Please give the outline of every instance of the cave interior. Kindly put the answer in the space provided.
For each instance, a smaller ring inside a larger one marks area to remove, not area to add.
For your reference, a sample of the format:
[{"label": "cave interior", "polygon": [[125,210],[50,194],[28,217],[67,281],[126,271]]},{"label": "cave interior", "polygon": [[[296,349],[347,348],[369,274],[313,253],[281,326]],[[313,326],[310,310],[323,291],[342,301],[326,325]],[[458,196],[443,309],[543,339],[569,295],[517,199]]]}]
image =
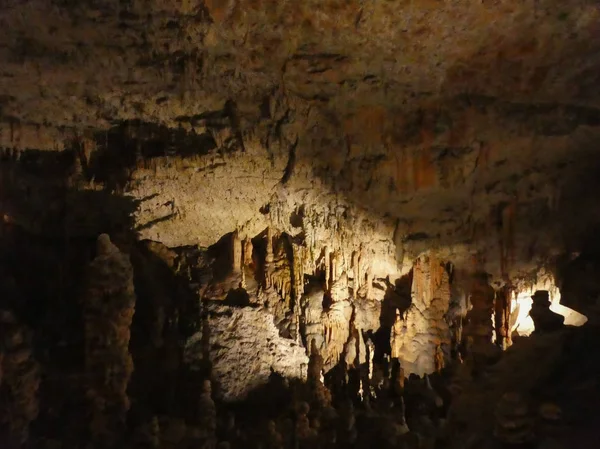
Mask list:
[{"label": "cave interior", "polygon": [[0,10],[0,447],[10,449],[367,449],[536,449],[597,448],[600,440],[600,140],[600,6],[593,0],[541,0],[461,2],[442,0],[2,0]]}]

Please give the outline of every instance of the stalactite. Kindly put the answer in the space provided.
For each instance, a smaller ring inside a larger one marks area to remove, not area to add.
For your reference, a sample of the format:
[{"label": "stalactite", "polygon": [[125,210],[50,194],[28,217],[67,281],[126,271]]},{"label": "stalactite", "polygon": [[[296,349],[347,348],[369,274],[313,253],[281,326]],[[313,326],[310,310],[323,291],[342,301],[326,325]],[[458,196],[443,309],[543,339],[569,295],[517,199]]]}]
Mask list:
[{"label": "stalactite", "polygon": [[251,239],[247,238],[245,238],[243,242],[243,266],[246,267],[251,267],[253,264],[253,247]]},{"label": "stalactite", "polygon": [[243,265],[243,258],[242,249],[243,251],[242,241],[237,230],[232,234],[231,250],[232,266],[232,270],[234,273],[238,273],[242,271]]},{"label": "stalactite", "polygon": [[511,325],[510,321],[512,292],[509,286],[507,285],[496,291],[495,295],[494,308],[495,312],[494,317],[496,344],[505,350],[511,343],[510,327]]},{"label": "stalactite", "polygon": [[500,254],[500,265],[501,275],[505,278],[507,277],[511,266],[515,260],[515,244],[514,239],[515,231],[516,211],[517,199],[513,198],[510,203],[502,205],[499,214],[499,230],[498,230]]},{"label": "stalactite", "polygon": [[327,291],[329,291],[331,286],[331,265],[330,250],[331,249],[326,246],[323,251],[324,257],[325,282],[325,287]]},{"label": "stalactite", "polygon": [[353,296],[356,297],[361,286],[362,277],[361,279],[360,255],[360,251],[353,251],[352,255],[352,259],[351,266],[353,278]]},{"label": "stalactite", "polygon": [[304,272],[305,248],[302,246],[292,242],[292,273],[293,277],[292,282],[292,295],[296,303],[294,305],[295,313],[298,313],[298,308],[299,300],[303,293],[304,287]]}]

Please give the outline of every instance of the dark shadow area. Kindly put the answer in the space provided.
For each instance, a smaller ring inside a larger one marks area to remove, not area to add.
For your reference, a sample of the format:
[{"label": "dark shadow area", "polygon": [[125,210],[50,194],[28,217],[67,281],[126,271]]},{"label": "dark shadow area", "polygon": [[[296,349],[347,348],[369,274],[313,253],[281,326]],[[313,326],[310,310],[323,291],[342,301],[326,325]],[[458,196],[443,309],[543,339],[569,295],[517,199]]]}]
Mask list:
[{"label": "dark shadow area", "polygon": [[224,280],[230,273],[233,262],[232,257],[232,243],[233,233],[229,233],[218,239],[220,240],[208,248],[208,257],[215,262],[212,263],[212,271],[213,277],[216,282]]},{"label": "dark shadow area", "polygon": [[[199,251],[183,247],[179,253],[138,241],[134,231],[132,215],[138,205],[132,198],[116,194],[111,189],[93,190],[77,175],[76,151],[53,152],[23,151],[19,160],[7,158],[0,163],[0,276],[1,308],[13,311],[19,321],[33,330],[33,359],[41,365],[41,381],[38,392],[40,414],[31,426],[31,442],[40,436],[62,442],[65,447],[78,447],[89,438],[89,417],[81,411],[87,410],[85,369],[83,304],[87,269],[96,254],[96,239],[102,233],[109,234],[114,244],[129,255],[134,268],[134,285],[137,298],[131,331],[130,349],[135,369],[128,388],[131,400],[130,419],[175,411],[185,415],[184,401],[193,401],[188,394],[203,380],[181,366],[182,341],[198,330],[199,306],[196,293],[190,290],[190,282],[199,276],[188,269],[189,264],[198,265]],[[5,441],[6,429],[0,430],[0,442]]]},{"label": "dark shadow area", "polygon": [[243,307],[250,306],[250,297],[248,293],[245,289],[240,286],[236,289],[231,289],[228,293],[224,301],[225,305],[237,307]]},{"label": "dark shadow area", "polygon": [[386,293],[383,300],[380,315],[380,327],[371,337],[375,346],[374,362],[383,363],[386,356],[391,356],[390,336],[392,327],[396,319],[396,313],[399,312],[401,317],[404,317],[406,312],[412,303],[411,291],[412,287],[412,279],[413,275],[411,270],[407,275],[395,280],[393,285],[387,278],[385,281],[387,285]]},{"label": "dark shadow area", "polygon": [[108,233],[119,247],[127,248],[133,239],[131,215],[136,208],[135,201],[103,190],[79,190],[73,176],[74,154],[68,151],[57,152],[23,151],[18,161],[13,159],[5,160],[0,164],[0,202],[2,206],[2,219],[0,223],[0,274],[3,287],[2,306],[14,311],[19,320],[33,330],[33,357],[42,367],[39,391],[40,413],[30,429],[34,439],[37,434],[63,441],[74,446],[86,436],[87,417],[81,414],[85,386],[82,374],[84,367],[84,334],[82,314],[82,284],[85,280],[87,267],[95,255],[97,236],[102,233]]},{"label": "dark shadow area", "polygon": [[109,189],[114,189],[124,186],[128,180],[131,170],[140,165],[152,163],[153,159],[175,156],[186,158],[204,155],[217,148],[215,140],[209,132],[197,134],[193,131],[189,133],[182,128],[171,129],[161,125],[134,120],[118,123],[107,131],[97,133],[94,138],[97,148],[84,170],[89,180],[92,176],[99,182],[105,183]]}]

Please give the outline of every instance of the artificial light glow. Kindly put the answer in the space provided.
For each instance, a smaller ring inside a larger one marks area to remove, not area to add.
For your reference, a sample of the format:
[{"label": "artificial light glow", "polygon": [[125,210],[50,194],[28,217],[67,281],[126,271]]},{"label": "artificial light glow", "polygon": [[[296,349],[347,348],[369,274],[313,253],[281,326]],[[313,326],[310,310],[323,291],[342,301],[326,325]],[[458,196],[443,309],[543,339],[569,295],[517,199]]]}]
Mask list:
[{"label": "artificial light glow", "polygon": [[525,285],[520,289],[514,292],[511,304],[511,314],[517,313],[517,316],[511,329],[511,333],[515,332],[520,336],[527,336],[531,334],[535,328],[533,321],[529,315],[533,301],[531,297],[537,290],[545,290],[549,292],[550,299],[551,303],[550,310],[565,317],[565,325],[576,326],[580,326],[587,322],[587,317],[571,309],[560,304],[561,295],[559,290],[555,283],[555,279],[551,273],[542,270],[537,274],[535,282]]}]

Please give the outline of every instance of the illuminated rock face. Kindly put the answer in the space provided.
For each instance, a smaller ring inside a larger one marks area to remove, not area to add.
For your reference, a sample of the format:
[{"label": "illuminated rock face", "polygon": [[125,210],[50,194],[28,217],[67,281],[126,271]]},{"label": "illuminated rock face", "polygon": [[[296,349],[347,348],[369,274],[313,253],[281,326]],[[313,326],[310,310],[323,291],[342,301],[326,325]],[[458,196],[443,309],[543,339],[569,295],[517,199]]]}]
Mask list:
[{"label": "illuminated rock face", "polygon": [[[531,279],[524,279],[517,283],[511,302],[511,332],[524,336],[530,335],[535,329],[534,322],[530,315],[533,303],[532,298],[536,291],[547,291],[550,304],[549,310],[564,317],[564,324],[570,326],[581,326],[589,320],[586,316],[562,304],[563,300],[563,292],[557,287],[554,275],[546,270],[541,268]],[[567,283],[566,298],[570,296],[569,286]]]},{"label": "illuminated rock face", "polygon": [[450,297],[450,286],[448,273],[442,261],[438,259],[434,253],[429,253],[419,257],[413,268],[412,303],[403,317],[398,313],[392,329],[391,340],[391,347],[392,357],[399,359],[406,374],[414,373],[420,376],[438,371],[444,367],[445,360],[449,354],[451,339],[450,331],[446,316],[449,309]]},{"label": "illuminated rock face", "polygon": [[[375,333],[380,327],[381,301],[384,295],[383,284],[376,283],[370,273],[375,268],[381,270],[377,253],[367,251],[363,245],[351,251],[346,246],[333,249],[329,246],[310,248],[307,241],[295,239],[269,226],[256,236],[241,237],[237,231],[225,238],[224,245],[231,247],[231,252],[221,247],[221,257],[215,260],[207,286],[201,290],[201,298],[205,301],[204,310],[210,317],[202,330],[187,343],[186,360],[192,366],[208,357],[213,367],[213,376],[220,394],[226,400],[237,400],[243,398],[252,390],[267,383],[272,371],[288,378],[305,379],[310,350],[322,361],[319,366],[325,375],[341,362],[354,367],[366,362],[365,333]],[[241,241],[245,241],[243,254],[240,250]],[[241,369],[230,369],[235,365],[243,365]]]},{"label": "illuminated rock face", "polygon": [[[210,334],[207,351],[213,367],[212,376],[215,380],[221,398],[225,400],[239,400],[245,398],[249,392],[267,383],[272,371],[290,379],[306,379],[308,357],[305,350],[298,342],[281,337],[270,313],[262,308],[226,306],[218,303],[210,303],[208,307],[208,322]],[[190,338],[186,346],[185,358],[192,366],[204,358],[202,332]]]}]

